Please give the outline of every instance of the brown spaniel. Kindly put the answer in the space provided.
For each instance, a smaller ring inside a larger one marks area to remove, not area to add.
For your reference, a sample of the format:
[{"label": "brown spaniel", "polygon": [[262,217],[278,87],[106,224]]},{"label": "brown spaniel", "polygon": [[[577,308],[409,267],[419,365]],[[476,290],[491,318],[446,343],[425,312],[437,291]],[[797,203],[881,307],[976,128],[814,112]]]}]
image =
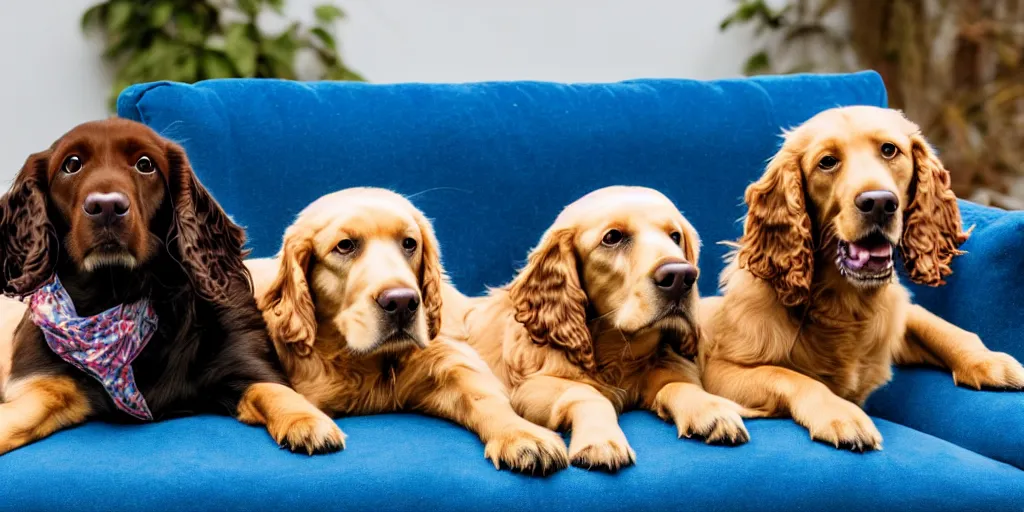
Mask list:
[{"label": "brown spaniel", "polygon": [[446,282],[433,229],[423,214],[401,195],[379,188],[353,188],[322,196],[302,211],[285,233],[282,250],[276,258],[247,260],[253,275],[259,302],[282,362],[295,388],[321,409],[335,415],[368,414],[409,410],[449,419],[475,432],[485,444],[485,455],[495,466],[545,474],[568,466],[565,444],[556,433],[528,422],[515,413],[501,384],[471,347],[442,332],[442,287]]},{"label": "brown spaniel", "polygon": [[[14,329],[7,314],[0,329],[0,355],[9,360],[0,410],[0,454],[93,418],[115,421],[147,421],[200,413],[230,414],[247,423],[265,425],[278,444],[306,453],[340,450],[344,437],[333,421],[290,388],[276,360],[243,263],[244,231],[235,225],[195,177],[182,147],[162,138],[146,126],[128,120],[113,119],[82,124],[61,137],[50,148],[29,157],[9,192],[0,198],[0,284],[7,296],[26,297],[33,307]],[[100,340],[112,341],[117,353],[106,351]]]},{"label": "brown spaniel", "polygon": [[552,429],[571,430],[569,455],[574,466],[611,470],[632,464],[636,457],[616,419],[619,413],[639,406],[675,423],[680,437],[696,435],[710,442],[736,444],[749,440],[740,415],[749,413],[737,404],[704,391],[693,356],[701,333],[696,321],[699,295],[696,285],[700,244],[697,232],[667,197],[654,190],[640,187],[611,187],[594,191],[565,208],[529,255],[528,263],[508,286],[492,290],[489,296],[458,300],[463,334],[511,390],[513,407],[527,419]]},{"label": "brown spaniel", "polygon": [[909,294],[894,274],[894,255],[898,250],[911,281],[932,286],[941,285],[968,234],[963,232],[956,198],[949,187],[949,175],[916,126],[895,110],[858,106],[826,110],[785,135],[785,143],[769,164],[763,178],[747,187],[745,229],[720,278],[724,296],[703,300],[700,319],[706,335],[700,353],[706,388],[771,416],[788,415],[807,428],[813,439],[858,450],[881,448],[882,437],[861,407],[870,394],[891,378],[891,365],[926,363],[951,370],[955,381],[977,387],[1021,388],[1024,384],[1024,368],[1009,355],[988,350],[976,334],[964,331],[910,302]]}]

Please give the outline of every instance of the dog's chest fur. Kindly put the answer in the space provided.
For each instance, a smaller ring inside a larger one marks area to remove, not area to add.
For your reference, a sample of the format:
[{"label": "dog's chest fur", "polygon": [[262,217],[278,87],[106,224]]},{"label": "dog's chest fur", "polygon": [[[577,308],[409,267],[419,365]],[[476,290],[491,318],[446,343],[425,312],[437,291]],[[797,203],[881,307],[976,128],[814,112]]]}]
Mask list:
[{"label": "dog's chest fur", "polygon": [[905,335],[905,305],[907,301],[904,290],[899,285],[890,285],[870,295],[824,292],[817,295],[803,315],[802,325],[791,355],[791,363],[799,370],[815,377],[824,383],[838,396],[861,405],[872,392],[890,380],[892,376],[892,360],[894,349],[902,343]]}]

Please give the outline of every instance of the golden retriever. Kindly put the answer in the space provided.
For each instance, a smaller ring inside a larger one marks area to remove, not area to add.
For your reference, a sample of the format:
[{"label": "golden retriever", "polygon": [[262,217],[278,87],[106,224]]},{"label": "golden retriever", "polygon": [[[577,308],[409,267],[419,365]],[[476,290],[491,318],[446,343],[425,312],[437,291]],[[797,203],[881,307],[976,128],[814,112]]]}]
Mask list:
[{"label": "golden retriever", "polygon": [[700,334],[696,323],[698,262],[700,243],[697,232],[667,197],[649,188],[615,186],[594,191],[565,208],[529,255],[528,263],[511,283],[482,297],[461,300],[463,334],[510,389],[513,407],[527,419],[552,429],[571,430],[569,457],[574,466],[612,470],[635,463],[635,454],[618,424],[617,414],[637,406],[653,411],[664,419],[674,421],[680,437],[698,435],[708,442],[743,443],[749,439],[737,403],[704,392],[693,357]]},{"label": "golden retriever", "polygon": [[447,281],[441,265],[438,242],[426,217],[401,195],[381,188],[353,188],[322,196],[303,210],[285,233],[282,251],[273,259],[254,259],[247,262],[255,281],[257,298],[279,355],[295,389],[328,414],[365,414],[412,410],[449,419],[476,433],[485,444],[485,455],[496,465],[527,472],[548,473],[568,466],[565,443],[558,434],[527,421],[515,413],[501,383],[469,346],[442,333],[442,287]]},{"label": "golden retriever", "polygon": [[1021,388],[1024,384],[1024,368],[1009,355],[987,350],[977,335],[960,329],[911,302],[908,293],[894,275],[894,251],[899,251],[911,281],[938,287],[951,272],[950,263],[969,234],[962,231],[958,206],[946,170],[916,126],[896,110],[857,106],[826,110],[785,135],[784,143],[759,180],[748,187],[744,196],[748,207],[742,238],[735,244],[720,279],[724,297],[707,298],[701,304],[701,324],[705,331],[700,360],[707,390],[772,416],[788,415],[809,430],[812,439],[857,450],[881,448],[883,438],[861,407],[870,394],[892,377],[891,364],[930,364],[951,370],[955,381],[976,387]]}]

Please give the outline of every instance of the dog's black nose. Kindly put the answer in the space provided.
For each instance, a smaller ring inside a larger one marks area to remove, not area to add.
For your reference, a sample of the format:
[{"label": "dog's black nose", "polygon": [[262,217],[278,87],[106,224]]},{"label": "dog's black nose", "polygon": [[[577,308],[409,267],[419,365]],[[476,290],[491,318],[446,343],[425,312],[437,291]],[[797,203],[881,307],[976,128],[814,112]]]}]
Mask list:
[{"label": "dog's black nose", "polygon": [[874,190],[861,193],[855,199],[855,203],[858,209],[864,214],[879,224],[885,223],[894,216],[899,206],[899,201],[895,194],[889,191],[881,190]]},{"label": "dog's black nose", "polygon": [[675,300],[680,298],[691,289],[697,278],[698,272],[695,266],[688,263],[666,263],[656,269],[653,276],[656,285],[671,299]]},{"label": "dog's black nose", "polygon": [[89,193],[84,202],[83,208],[87,216],[97,222],[106,225],[110,225],[118,219],[127,215],[130,207],[130,203],[128,198],[125,194],[117,192],[109,193]]},{"label": "dog's black nose", "polygon": [[419,295],[416,290],[409,288],[392,288],[383,291],[377,298],[377,302],[383,310],[387,316],[397,322],[406,322],[411,319],[417,310],[419,305]]}]

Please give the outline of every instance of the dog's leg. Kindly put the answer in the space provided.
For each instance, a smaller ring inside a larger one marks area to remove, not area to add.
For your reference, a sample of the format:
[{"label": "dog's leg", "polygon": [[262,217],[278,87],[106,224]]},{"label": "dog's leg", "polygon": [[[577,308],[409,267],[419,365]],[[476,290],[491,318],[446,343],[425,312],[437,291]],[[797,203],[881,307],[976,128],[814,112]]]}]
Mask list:
[{"label": "dog's leg", "polygon": [[677,427],[679,437],[690,437],[695,434],[705,439],[707,443],[742,444],[750,439],[741,416],[756,417],[762,414],[749,410],[728,399],[711,394],[703,389],[696,364],[675,353],[667,355],[659,365],[645,375],[641,393],[643,406],[654,412],[664,420],[673,421]]},{"label": "dog's leg", "polygon": [[611,471],[634,464],[636,457],[618,423],[618,412],[612,402],[591,385],[582,382],[546,375],[532,375],[513,389],[512,404],[515,410],[528,420],[554,430],[571,430],[569,457],[572,464],[578,467],[600,469]]},{"label": "dog's leg", "polygon": [[911,305],[907,319],[907,334],[904,343],[900,344],[894,355],[897,364],[910,364],[927,363],[950,369],[955,383],[968,385],[979,390],[984,386],[1007,389],[1024,389],[1024,366],[1008,354],[989,350],[977,335],[957,327],[918,305]]},{"label": "dog's leg", "polygon": [[265,425],[269,433],[278,444],[296,452],[304,452],[309,454],[334,452],[344,448],[345,436],[331,418],[317,408],[296,391],[282,384],[264,382],[252,384],[244,392],[238,406],[238,420],[251,425]]},{"label": "dog's leg", "polygon": [[476,353],[466,344],[440,338],[425,349],[412,355],[397,377],[399,400],[414,409],[453,421],[476,433],[485,444],[485,455],[498,469],[503,464],[514,470],[532,473],[547,474],[567,467],[568,459],[565,444],[558,434],[526,420],[515,413],[503,385]]},{"label": "dog's leg", "polygon": [[822,383],[808,376],[782,367],[766,365],[758,366],[741,366],[721,359],[711,358],[706,364],[703,382],[709,391],[735,401],[740,404],[772,416],[789,413],[795,421],[809,430],[812,439],[859,450],[881,448],[882,437],[868,415],[857,405],[834,394]]},{"label": "dog's leg", "polygon": [[46,437],[59,430],[84,422],[91,413],[91,407],[85,394],[72,378],[65,376],[34,376],[11,380],[8,384],[5,396],[7,401],[0,404],[0,455]]}]

